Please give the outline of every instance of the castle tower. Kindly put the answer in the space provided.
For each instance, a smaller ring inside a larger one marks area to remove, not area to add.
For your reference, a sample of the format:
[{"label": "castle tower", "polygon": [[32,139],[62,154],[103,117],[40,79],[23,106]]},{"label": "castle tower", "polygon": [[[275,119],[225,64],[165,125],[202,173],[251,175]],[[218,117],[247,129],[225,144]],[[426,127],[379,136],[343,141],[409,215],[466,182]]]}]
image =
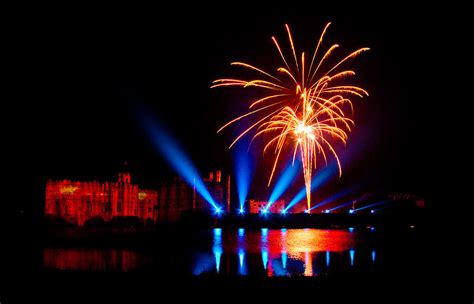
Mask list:
[{"label": "castle tower", "polygon": [[119,171],[118,176],[118,181],[116,191],[117,203],[116,201],[115,210],[116,210],[115,215],[120,216],[127,216],[134,215],[133,209],[135,209],[132,190],[131,179],[131,175],[128,166],[127,162],[125,161]]},{"label": "castle tower", "polygon": [[130,171],[128,167],[128,163],[125,161],[121,169],[118,174],[118,182],[121,183],[126,184],[130,184],[131,182],[131,176]]}]

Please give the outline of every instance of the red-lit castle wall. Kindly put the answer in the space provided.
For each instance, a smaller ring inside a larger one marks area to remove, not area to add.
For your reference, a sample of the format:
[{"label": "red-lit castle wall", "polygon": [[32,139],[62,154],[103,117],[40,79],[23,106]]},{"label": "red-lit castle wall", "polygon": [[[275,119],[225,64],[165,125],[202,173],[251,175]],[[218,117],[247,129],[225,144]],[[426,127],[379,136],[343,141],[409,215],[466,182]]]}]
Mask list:
[{"label": "red-lit castle wall", "polygon": [[[268,201],[250,199],[249,202],[249,209],[250,213],[252,213],[256,214],[262,212],[263,208],[264,210],[268,204]],[[273,213],[281,213],[282,211],[285,207],[285,200],[281,199],[276,201],[270,206],[268,212]]]},{"label": "red-lit castle wall", "polygon": [[45,215],[59,217],[71,223],[79,225],[83,225],[85,221],[94,217],[101,217],[104,221],[109,221],[116,216],[136,216],[144,221],[149,219],[156,223],[158,216],[157,205],[158,207],[158,192],[154,190],[148,190],[140,189],[137,185],[131,184],[130,173],[119,173],[118,182],[99,182],[95,181],[87,182],[65,180],[61,181],[56,181],[48,180],[46,184]]}]

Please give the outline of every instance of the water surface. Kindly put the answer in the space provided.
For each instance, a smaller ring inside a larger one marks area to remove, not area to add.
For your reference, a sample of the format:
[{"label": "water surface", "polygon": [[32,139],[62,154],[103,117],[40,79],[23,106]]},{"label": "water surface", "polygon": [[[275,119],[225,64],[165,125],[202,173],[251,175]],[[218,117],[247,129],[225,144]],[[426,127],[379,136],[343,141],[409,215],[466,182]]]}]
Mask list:
[{"label": "water surface", "polygon": [[42,266],[47,269],[74,271],[95,271],[106,272],[110,271],[129,272],[135,271],[172,272],[200,276],[204,275],[233,276],[313,276],[324,275],[333,273],[358,271],[367,272],[377,271],[381,256],[377,244],[374,229],[333,229],[329,230],[319,229],[229,229],[215,228],[199,233],[196,241],[183,244],[177,249],[163,240],[157,239],[156,251],[109,248],[54,248],[48,247],[43,249]]}]

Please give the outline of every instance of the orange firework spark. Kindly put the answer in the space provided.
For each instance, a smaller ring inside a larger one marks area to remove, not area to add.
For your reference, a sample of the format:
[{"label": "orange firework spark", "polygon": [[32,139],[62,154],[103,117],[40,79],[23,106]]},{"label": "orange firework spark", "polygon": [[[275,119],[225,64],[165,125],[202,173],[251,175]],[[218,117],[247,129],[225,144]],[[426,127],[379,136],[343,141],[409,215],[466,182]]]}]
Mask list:
[{"label": "orange firework spark", "polygon": [[241,138],[252,130],[257,130],[253,138],[266,133],[272,133],[277,134],[270,139],[264,148],[264,154],[270,146],[274,146],[275,159],[268,183],[270,185],[281,153],[286,142],[290,142],[294,145],[293,154],[293,163],[299,149],[302,162],[307,198],[307,208],[311,210],[311,199],[310,195],[312,170],[317,168],[317,154],[321,155],[327,165],[327,151],[334,155],[338,165],[340,177],[342,173],[339,159],[330,139],[346,143],[348,135],[354,122],[346,116],[343,110],[347,104],[354,111],[349,96],[369,96],[365,90],[357,86],[341,85],[336,84],[339,80],[355,75],[355,71],[349,70],[339,71],[339,67],[348,60],[357,56],[370,48],[361,48],[351,53],[335,64],[323,70],[325,63],[332,53],[339,45],[335,44],[328,48],[317,64],[318,51],[322,43],[326,31],[331,23],[327,23],[320,37],[308,68],[303,51],[301,57],[297,57],[289,26],[285,25],[288,36],[293,58],[291,62],[284,54],[276,38],[271,37],[285,66],[276,69],[280,78],[250,64],[239,62],[234,62],[230,65],[240,66],[255,71],[264,76],[263,79],[245,80],[228,78],[215,80],[210,88],[225,86],[256,87],[267,92],[264,97],[252,102],[249,107],[249,112],[232,120],[220,128],[218,132],[241,119],[258,113],[263,116],[245,130],[230,144],[229,149]]}]

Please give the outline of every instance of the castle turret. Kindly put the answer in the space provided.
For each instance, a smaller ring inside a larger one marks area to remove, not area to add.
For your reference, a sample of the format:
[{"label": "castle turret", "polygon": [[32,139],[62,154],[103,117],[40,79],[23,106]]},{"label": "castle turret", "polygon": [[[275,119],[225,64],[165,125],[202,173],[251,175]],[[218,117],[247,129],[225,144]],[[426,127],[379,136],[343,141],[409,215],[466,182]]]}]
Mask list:
[{"label": "castle turret", "polygon": [[121,169],[118,174],[118,181],[119,183],[130,184],[131,182],[131,175],[128,166],[127,162],[125,161]]}]

